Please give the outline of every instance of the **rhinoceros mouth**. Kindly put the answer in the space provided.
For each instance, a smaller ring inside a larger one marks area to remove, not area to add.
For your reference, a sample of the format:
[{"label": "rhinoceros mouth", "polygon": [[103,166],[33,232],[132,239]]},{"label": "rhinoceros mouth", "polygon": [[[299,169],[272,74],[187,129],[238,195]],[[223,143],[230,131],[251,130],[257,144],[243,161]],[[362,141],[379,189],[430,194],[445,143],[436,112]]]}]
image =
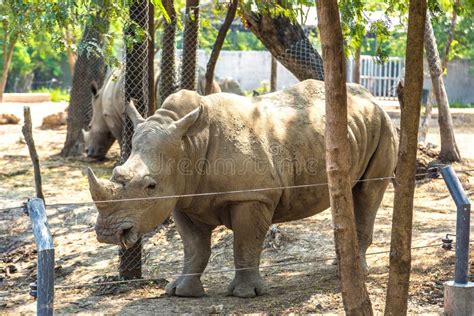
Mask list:
[{"label": "rhinoceros mouth", "polygon": [[115,244],[121,246],[126,249],[130,248],[138,241],[139,237],[138,232],[132,224],[127,223],[120,226],[115,232],[108,230],[104,230],[103,228],[96,226],[97,240],[102,243]]},{"label": "rhinoceros mouth", "polygon": [[132,247],[137,241],[139,239],[137,231],[135,230],[133,226],[128,228],[122,229],[118,231],[120,244],[123,248],[128,249]]}]

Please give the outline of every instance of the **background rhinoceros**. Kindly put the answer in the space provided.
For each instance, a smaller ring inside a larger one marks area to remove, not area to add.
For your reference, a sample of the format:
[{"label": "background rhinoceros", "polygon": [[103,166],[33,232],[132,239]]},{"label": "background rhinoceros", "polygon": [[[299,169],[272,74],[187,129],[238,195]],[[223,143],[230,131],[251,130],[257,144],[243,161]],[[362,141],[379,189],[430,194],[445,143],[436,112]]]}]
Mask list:
[{"label": "background rhinoceros", "polygon": [[[167,286],[167,294],[182,296],[200,296],[205,293],[199,277],[206,267],[211,252],[210,241],[211,233],[216,226],[224,225],[233,230],[234,244],[235,277],[229,287],[229,294],[241,297],[251,297],[265,293],[266,289],[258,270],[264,238],[270,224],[309,217],[326,209],[330,206],[325,165],[325,119],[324,82],[307,80],[288,89],[258,97],[250,98],[224,93],[202,96],[190,91],[183,90],[166,98],[163,107],[145,121],[132,105],[127,106],[127,112],[135,125],[131,155],[123,165],[115,168],[111,180],[100,180],[89,170],[90,191],[99,212],[96,225],[98,241],[130,247],[145,233],[152,230],[172,213],[184,245],[184,274]],[[370,94],[357,85],[348,85],[348,121],[350,148],[350,175],[353,182],[353,199],[362,265],[366,268],[365,253],[371,243],[375,217],[385,190],[396,166],[397,144],[396,133],[388,116]],[[121,200],[116,202],[100,203],[105,200]],[[374,178],[378,181],[363,181]]]},{"label": "background rhinoceros", "polygon": [[[92,93],[92,106],[93,114],[89,126],[88,131],[83,130],[85,145],[88,157],[98,159],[103,159],[116,139],[121,147],[122,143],[123,115],[125,108],[122,89],[124,84],[125,74],[121,69],[114,69],[106,79],[100,91],[94,82],[91,87]],[[198,72],[197,92],[203,95],[205,87],[205,75],[201,68]],[[155,62],[155,88],[156,100],[159,100],[158,90],[157,86],[159,82],[160,72],[159,64]],[[214,81],[211,93],[221,92],[218,82]]]}]

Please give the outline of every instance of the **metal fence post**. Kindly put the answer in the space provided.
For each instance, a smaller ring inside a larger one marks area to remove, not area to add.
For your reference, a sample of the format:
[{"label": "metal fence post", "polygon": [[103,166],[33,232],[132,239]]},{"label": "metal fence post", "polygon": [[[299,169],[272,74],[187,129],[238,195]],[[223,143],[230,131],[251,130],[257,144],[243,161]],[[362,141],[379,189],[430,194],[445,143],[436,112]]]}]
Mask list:
[{"label": "metal fence post", "polygon": [[469,265],[470,220],[470,210],[471,212],[470,202],[464,191],[462,186],[452,167],[448,165],[441,169],[441,173],[457,208],[456,235],[456,250],[455,273],[455,277],[454,281],[445,282],[444,310],[446,315],[470,315],[474,314],[474,283],[468,281]]},{"label": "metal fence post", "polygon": [[32,225],[32,229],[35,239],[37,250],[38,259],[37,268],[37,315],[53,315],[54,305],[54,269],[55,265],[54,254],[54,247],[51,233],[49,229],[44,203],[42,199],[38,198],[31,198],[27,204],[27,212],[30,218]]}]

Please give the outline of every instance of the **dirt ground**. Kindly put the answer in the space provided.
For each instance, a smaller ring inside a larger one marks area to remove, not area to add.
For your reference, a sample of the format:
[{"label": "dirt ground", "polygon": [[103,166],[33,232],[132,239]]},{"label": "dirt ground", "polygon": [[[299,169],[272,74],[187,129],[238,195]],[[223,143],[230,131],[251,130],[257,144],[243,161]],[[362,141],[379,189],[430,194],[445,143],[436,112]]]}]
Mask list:
[{"label": "dirt ground", "polygon": [[[180,239],[172,224],[158,229],[144,239],[144,277],[155,280],[142,283],[80,287],[85,284],[116,280],[118,260],[117,247],[97,243],[95,238],[94,225],[96,214],[93,205],[47,207],[48,218],[55,243],[56,272],[55,313],[119,313],[123,314],[182,313],[344,313],[337,277],[337,268],[333,263],[334,252],[331,213],[327,211],[307,219],[276,225],[267,239],[262,259],[262,274],[270,288],[267,295],[252,299],[242,299],[225,296],[226,287],[233,277],[233,272],[212,273],[216,270],[232,269],[232,236],[226,228],[218,228],[213,235],[212,252],[210,263],[202,279],[208,296],[199,299],[168,297],[164,296],[164,287],[180,270],[183,249]],[[455,233],[455,207],[442,179],[419,181],[416,189],[413,240],[413,247],[428,247],[414,250],[409,305],[409,313],[441,313],[443,300],[443,282],[453,278],[454,252],[441,249],[441,240],[448,233]],[[0,314],[34,313],[36,306],[35,301],[28,295],[29,285],[36,278],[36,252],[28,218],[18,209],[0,210]],[[114,147],[107,161],[98,163],[86,160],[65,160],[57,156],[65,139],[66,129],[50,130],[35,128],[34,135],[41,162],[46,204],[90,201],[85,171],[89,165],[102,177],[109,176],[118,155],[118,147]],[[0,208],[17,207],[34,194],[32,169],[27,150],[21,135],[21,125],[1,125],[0,130]],[[367,285],[375,312],[383,312],[388,272],[388,257],[393,199],[393,186],[389,187],[377,216],[373,245],[369,249],[368,261],[370,268]],[[474,154],[472,146],[473,125],[458,128],[458,142],[465,159],[464,163],[453,165],[456,170],[474,169]],[[474,196],[474,172],[460,172],[460,177],[470,197]],[[52,110],[32,110],[35,122],[40,122],[38,116]],[[439,143],[436,129],[432,127],[429,142]]]}]

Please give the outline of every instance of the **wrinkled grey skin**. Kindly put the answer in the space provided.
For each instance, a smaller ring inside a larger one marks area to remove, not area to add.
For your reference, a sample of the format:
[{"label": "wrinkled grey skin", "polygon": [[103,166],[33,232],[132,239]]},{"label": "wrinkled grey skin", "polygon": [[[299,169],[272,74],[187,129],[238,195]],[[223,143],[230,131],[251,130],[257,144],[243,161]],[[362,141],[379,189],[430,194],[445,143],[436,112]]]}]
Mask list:
[{"label": "wrinkled grey skin", "polygon": [[[86,151],[88,157],[103,160],[112,145],[116,139],[121,147],[122,142],[123,116],[125,106],[122,97],[122,89],[125,77],[122,70],[116,69],[109,76],[106,80],[102,88],[98,90],[94,82],[91,88],[92,94],[92,104],[93,114],[87,131],[83,129],[83,135],[85,142]],[[201,70],[198,77],[197,93],[203,94],[205,87],[205,77]],[[155,91],[157,101],[159,97],[157,84],[158,86],[160,70],[158,63],[155,61]],[[214,80],[211,94],[221,92],[218,84]]]},{"label": "wrinkled grey skin", "polygon": [[[172,213],[178,231],[184,243],[184,274],[168,285],[166,290],[169,295],[186,296],[201,296],[205,293],[200,279],[211,254],[211,233],[217,226],[224,225],[233,231],[234,245],[235,276],[228,289],[228,294],[240,297],[251,297],[264,294],[267,290],[258,270],[264,237],[271,224],[305,218],[323,211],[330,206],[328,187],[324,185],[295,188],[290,186],[326,183],[324,129],[324,82],[307,80],[288,89],[259,97],[249,98],[223,93],[203,97],[193,92],[184,90],[170,96],[154,115],[144,121],[132,105],[127,106],[127,113],[136,126],[130,157],[123,165],[115,168],[111,180],[100,180],[89,170],[90,191],[99,213],[96,225],[98,241],[130,247],[145,233],[152,230]],[[397,151],[397,138],[390,119],[368,92],[358,85],[348,85],[348,121],[350,148],[350,175],[352,180],[386,177],[392,176],[396,165]],[[366,267],[365,253],[371,243],[375,217],[389,180],[356,182],[353,186],[353,198],[362,267]],[[144,199],[153,199],[100,203],[104,200]],[[197,195],[202,193],[240,191],[226,194]],[[222,168],[223,161],[235,169]],[[260,188],[276,188],[267,190],[245,191]]]}]

